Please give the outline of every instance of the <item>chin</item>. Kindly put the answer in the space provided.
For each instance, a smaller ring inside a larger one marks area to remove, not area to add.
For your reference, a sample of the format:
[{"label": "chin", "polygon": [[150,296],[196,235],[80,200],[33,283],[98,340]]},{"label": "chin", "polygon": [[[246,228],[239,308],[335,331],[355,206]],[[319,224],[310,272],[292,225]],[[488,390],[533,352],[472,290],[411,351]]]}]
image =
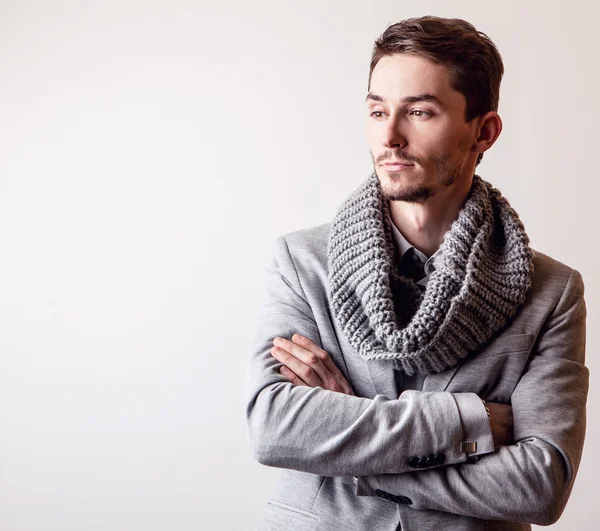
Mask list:
[{"label": "chin", "polygon": [[389,177],[388,175],[382,176],[378,174],[383,194],[387,200],[396,201],[402,201],[410,203],[424,203],[435,194],[436,189],[422,182],[416,182],[413,180],[406,180],[402,172],[390,172]]},{"label": "chin", "polygon": [[395,187],[404,184],[416,184],[423,181],[423,176],[415,173],[415,169],[399,171],[390,171],[382,167],[377,172],[379,180],[382,185],[387,184]]}]

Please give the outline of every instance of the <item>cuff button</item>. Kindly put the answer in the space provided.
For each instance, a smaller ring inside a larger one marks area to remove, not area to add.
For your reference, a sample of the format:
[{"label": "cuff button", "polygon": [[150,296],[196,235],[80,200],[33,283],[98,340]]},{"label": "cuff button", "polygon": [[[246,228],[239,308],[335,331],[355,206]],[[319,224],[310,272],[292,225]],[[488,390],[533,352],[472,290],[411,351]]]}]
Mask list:
[{"label": "cuff button", "polygon": [[440,465],[444,464],[445,460],[445,454],[441,453],[440,453],[434,455],[433,459],[436,466],[440,466]]},{"label": "cuff button", "polygon": [[408,466],[412,468],[419,468],[420,464],[420,458],[415,456],[416,457],[411,457],[407,462]]},{"label": "cuff button", "polygon": [[412,505],[412,500],[409,498],[405,496],[398,496],[397,499],[397,503],[399,503],[405,505]]},{"label": "cuff button", "polygon": [[434,460],[434,456],[429,456],[422,458],[422,467],[430,467],[434,465],[435,464]]}]

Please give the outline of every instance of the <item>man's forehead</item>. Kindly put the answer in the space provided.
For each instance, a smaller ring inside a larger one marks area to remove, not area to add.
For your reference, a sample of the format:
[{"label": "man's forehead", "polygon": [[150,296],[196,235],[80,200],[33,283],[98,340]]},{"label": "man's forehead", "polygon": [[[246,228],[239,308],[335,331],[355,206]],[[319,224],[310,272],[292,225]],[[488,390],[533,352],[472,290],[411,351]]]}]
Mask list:
[{"label": "man's forehead", "polygon": [[394,103],[411,103],[415,101],[428,101],[443,106],[457,104],[456,98],[462,95],[450,87],[448,72],[445,67],[421,57],[405,54],[397,54],[393,56],[386,56],[380,59],[374,69],[371,78],[370,91],[365,100],[388,102],[391,98]]}]

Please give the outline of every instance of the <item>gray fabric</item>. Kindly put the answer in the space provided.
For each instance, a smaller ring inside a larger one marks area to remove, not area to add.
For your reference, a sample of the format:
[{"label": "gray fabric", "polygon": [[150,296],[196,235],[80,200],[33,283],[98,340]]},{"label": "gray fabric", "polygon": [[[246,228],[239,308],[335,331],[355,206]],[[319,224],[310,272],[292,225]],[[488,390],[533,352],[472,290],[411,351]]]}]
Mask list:
[{"label": "gray fabric", "polygon": [[[312,529],[321,531],[474,530],[527,530],[530,525],[498,521],[548,524],[560,516],[571,491],[580,460],[585,430],[585,410],[589,377],[585,364],[585,308],[583,279],[578,271],[535,250],[533,256],[536,274],[524,304],[510,322],[473,357],[469,356],[453,367],[426,376],[422,391],[408,391],[397,397],[393,363],[388,360],[365,360],[346,339],[331,313],[327,297],[328,276],[327,249],[331,223],[287,234],[277,239],[274,254],[265,271],[265,290],[249,355],[246,382],[246,417],[253,454],[260,463],[284,469],[258,530],[288,531]],[[317,388],[295,387],[277,371],[282,366],[270,353],[274,336],[290,338],[295,332],[310,338],[326,350],[351,384],[356,397]],[[464,434],[456,400],[462,396],[479,396],[485,400],[513,404],[516,445],[501,447],[470,465],[458,446]],[[426,456],[440,452],[446,455],[445,465],[416,471],[406,463],[411,456]],[[410,506],[387,501],[376,496],[377,489],[411,500]],[[356,486],[352,476],[360,476]]]},{"label": "gray fabric", "polygon": [[523,302],[532,282],[533,270],[532,253],[527,235],[518,215],[499,191],[478,175],[474,175],[471,189],[463,207],[445,235],[441,247],[443,253],[423,294],[411,279],[398,275],[387,211],[389,205],[383,194],[378,177],[374,171],[343,203],[334,218],[328,246],[329,296],[333,313],[348,341],[367,360],[394,360],[396,366],[408,374],[438,372],[453,366],[461,359],[482,346],[511,319]]}]

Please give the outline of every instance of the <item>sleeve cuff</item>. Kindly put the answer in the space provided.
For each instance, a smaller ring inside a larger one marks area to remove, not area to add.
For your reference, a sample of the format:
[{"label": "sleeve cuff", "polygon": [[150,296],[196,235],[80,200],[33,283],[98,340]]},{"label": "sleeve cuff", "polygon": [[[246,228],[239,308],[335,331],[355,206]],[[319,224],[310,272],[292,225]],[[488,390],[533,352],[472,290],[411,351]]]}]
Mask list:
[{"label": "sleeve cuff", "polygon": [[477,394],[473,393],[453,393],[458,408],[463,430],[463,440],[477,443],[475,452],[469,452],[469,456],[477,456],[489,453],[494,452],[494,446],[492,433],[490,424],[484,404]]}]

